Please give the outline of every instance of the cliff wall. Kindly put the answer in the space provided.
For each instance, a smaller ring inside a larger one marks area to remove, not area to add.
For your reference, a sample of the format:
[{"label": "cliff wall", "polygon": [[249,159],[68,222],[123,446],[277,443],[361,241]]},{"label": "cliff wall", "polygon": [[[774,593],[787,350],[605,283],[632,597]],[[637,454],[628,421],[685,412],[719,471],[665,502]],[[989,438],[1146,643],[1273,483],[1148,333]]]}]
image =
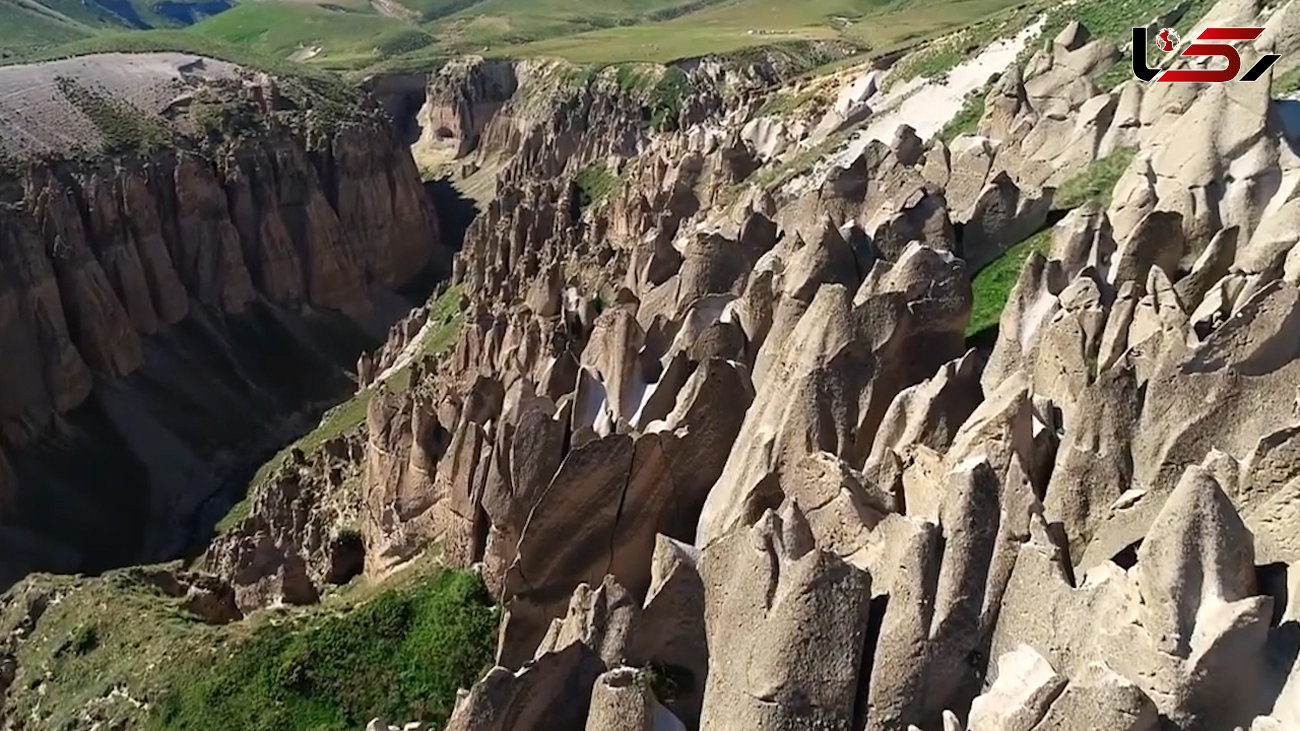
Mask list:
[{"label": "cliff wall", "polygon": [[[173,120],[133,104],[143,119],[163,121],[177,142],[126,154],[89,153],[78,160],[32,158],[10,166],[0,206],[0,447],[8,456],[0,507],[0,582],[7,583],[32,569],[88,570],[167,555],[177,550],[206,500],[295,428],[295,413],[336,400],[349,390],[344,368],[411,306],[398,290],[446,271],[449,260],[414,162],[381,113],[365,97],[332,98],[251,75],[242,86],[196,84],[167,105],[187,111]],[[104,114],[83,114],[102,127]]]}]

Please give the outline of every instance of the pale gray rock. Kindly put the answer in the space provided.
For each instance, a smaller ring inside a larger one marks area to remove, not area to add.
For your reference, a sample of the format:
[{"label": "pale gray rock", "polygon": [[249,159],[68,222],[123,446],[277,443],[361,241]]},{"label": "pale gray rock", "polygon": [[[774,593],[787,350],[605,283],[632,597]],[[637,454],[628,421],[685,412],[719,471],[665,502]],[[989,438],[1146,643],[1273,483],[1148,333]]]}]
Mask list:
[{"label": "pale gray rock", "polygon": [[570,599],[568,613],[561,619],[556,619],[539,645],[534,656],[534,662],[549,653],[558,652],[574,643],[582,643],[591,649],[607,667],[616,667],[626,659],[629,641],[640,614],[640,605],[608,575],[604,582],[593,590],[587,583],[579,584]]},{"label": "pale gray rock", "polygon": [[1051,705],[1043,719],[1034,727],[1032,731],[1086,731],[1103,728],[1118,731],[1155,731],[1159,725],[1159,714],[1153,701],[1135,684],[1116,673],[1103,662],[1095,662],[1087,665],[1077,674],[1069,679],[1069,683]]},{"label": "pale gray rock", "polygon": [[937,374],[923,382],[899,392],[883,418],[873,443],[871,459],[878,459],[887,448],[897,450],[909,445],[919,445],[946,452],[960,427],[981,402],[982,392],[979,380],[985,358],[972,349],[959,360],[946,363]]},{"label": "pale gray rock", "polygon": [[605,673],[595,681],[586,726],[587,731],[685,731],[686,727],[657,701],[651,689],[651,677],[647,671],[628,667],[619,667]]},{"label": "pale gray rock", "polygon": [[583,643],[574,643],[559,652],[545,655],[516,673],[500,666],[492,669],[466,693],[458,698],[445,731],[554,731],[558,729],[580,729],[584,727],[591,700],[593,685],[604,669],[598,657]]},{"label": "pale gray rock", "polygon": [[977,272],[1000,256],[1007,248],[1028,238],[1045,225],[1051,205],[1051,194],[1034,194],[1019,187],[1006,172],[999,172],[987,182],[972,205],[969,215],[965,220],[959,252],[971,272]]},{"label": "pale gray rock", "polygon": [[793,731],[806,728],[851,729],[871,597],[870,575],[815,547],[810,530],[797,509],[788,504],[779,516],[768,510],[753,528],[740,528],[705,549],[701,571],[706,587],[706,622],[709,652],[709,677],[703,701],[702,731]]},{"label": "pale gray rock", "polygon": [[968,731],[1034,731],[1066,686],[1066,678],[1056,673],[1046,659],[1029,646],[1022,646],[999,657],[997,679],[986,692],[974,700],[969,716]]}]

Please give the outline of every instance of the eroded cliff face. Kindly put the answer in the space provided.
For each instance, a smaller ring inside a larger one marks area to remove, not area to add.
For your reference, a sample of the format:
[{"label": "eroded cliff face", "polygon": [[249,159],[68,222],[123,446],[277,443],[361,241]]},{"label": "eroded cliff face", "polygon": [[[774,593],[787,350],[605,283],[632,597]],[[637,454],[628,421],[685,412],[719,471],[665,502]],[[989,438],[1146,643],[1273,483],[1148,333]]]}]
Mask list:
[{"label": "eroded cliff face", "polygon": [[712,58],[693,60],[676,66],[628,65],[597,70],[548,59],[507,60],[472,57],[456,59],[430,78],[424,104],[417,117],[423,134],[415,146],[416,156],[435,164],[453,164],[459,171],[518,183],[551,179],[607,158],[630,159],[646,147],[650,133],[683,130],[693,125],[715,126],[725,118],[744,116],[760,101],[762,90],[802,70],[846,56],[850,49],[831,44],[813,43],[796,53],[776,51],[742,62]]},{"label": "eroded cliff face", "polygon": [[0,445],[9,457],[3,510],[4,564],[0,579],[6,585],[31,569],[88,570],[169,555],[204,521],[200,508],[230,477],[294,428],[294,414],[347,393],[345,367],[408,307],[397,289],[448,272],[450,260],[412,158],[383,118],[360,98],[342,113],[309,99],[282,101],[266,80],[220,100],[263,117],[254,131],[216,131],[194,145],[91,162],[33,162],[5,185],[0,211]]},{"label": "eroded cliff face", "polygon": [[[1125,85],[1109,93],[1095,83],[1115,45],[1071,23],[989,89],[979,136],[925,140],[908,125],[881,139],[832,137],[869,119],[880,88],[875,70],[847,86],[845,102],[787,141],[826,154],[820,162],[755,144],[763,72],[703,64],[681,71],[685,85],[663,105],[667,69],[575,75],[561,64],[464,61],[434,79],[424,112],[461,185],[490,182],[490,200],[453,265],[455,319],[417,311],[363,365],[365,423],[281,464],[260,487],[248,516],[209,547],[204,564],[243,613],[283,602],[310,603],[358,571],[375,582],[433,550],[446,565],[475,568],[504,608],[495,667],[457,701],[447,728],[469,731],[655,728],[715,731],[1077,729],[1263,730],[1295,726],[1300,669],[1295,650],[1299,595],[1295,384],[1298,265],[1295,236],[1296,133],[1264,85],[1236,89]],[[1046,251],[1029,253],[992,338],[968,338],[979,270],[1037,234]],[[1109,202],[1056,210],[1054,187],[1128,144],[1139,147]],[[1227,0],[1213,22],[1269,23],[1275,44],[1296,35],[1296,4],[1272,13]],[[1190,151],[1167,144],[1193,130],[1212,139]],[[456,338],[433,337],[431,323],[459,323]]]},{"label": "eroded cliff face", "polygon": [[[440,107],[466,173],[504,149],[493,202],[472,229],[455,271],[468,303],[461,339],[433,371],[371,405],[363,532],[367,572],[376,577],[436,544],[447,562],[477,566],[505,608],[496,668],[457,702],[450,729],[646,728],[650,714],[670,713],[663,727],[717,731],[1126,728],[1130,731],[1287,728],[1296,723],[1296,539],[1295,401],[1296,246],[1294,232],[1295,130],[1266,86],[1100,89],[1095,80],[1117,57],[1113,44],[1071,23],[989,89],[980,131],[949,144],[901,127],[890,140],[853,139],[786,185],[766,185],[764,155],[724,108],[697,124],[641,125],[630,157],[618,154],[620,121],[576,145],[523,119],[519,75],[507,100]],[[974,274],[1038,231],[1051,246],[1029,255],[991,344],[966,343]],[[1139,148],[1109,203],[1053,210],[1054,187],[1129,146]],[[1226,1],[1211,15],[1267,25],[1278,44],[1300,16]],[[611,681],[636,669],[669,674],[673,682],[621,694],[616,712]],[[598,163],[617,175],[613,193],[591,204],[577,175]],[[869,116],[871,91],[835,125]],[[454,88],[482,99],[511,84]],[[707,98],[712,87],[693,75],[687,98]],[[545,142],[540,157],[525,143],[533,129]],[[1195,129],[1205,145],[1177,145]]]}]

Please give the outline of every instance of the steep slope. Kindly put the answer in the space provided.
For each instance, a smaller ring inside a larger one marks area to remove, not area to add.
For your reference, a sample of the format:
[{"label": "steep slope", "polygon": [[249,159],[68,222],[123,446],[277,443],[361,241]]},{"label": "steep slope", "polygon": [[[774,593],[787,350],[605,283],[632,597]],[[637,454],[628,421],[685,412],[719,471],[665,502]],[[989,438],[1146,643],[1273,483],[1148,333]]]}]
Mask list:
[{"label": "steep slope", "polygon": [[0,60],[87,39],[104,30],[171,28],[187,26],[232,8],[231,0],[96,0],[84,2],[65,0],[4,0],[0,5]]},{"label": "steep slope", "polygon": [[395,289],[446,266],[434,216],[410,157],[392,135],[383,117],[352,91],[304,79],[279,80],[221,62],[171,53],[140,56],[104,55],[0,70],[8,129],[3,145],[8,166],[0,231],[0,416],[4,451],[3,580],[7,584],[34,569],[95,570],[174,555],[213,524],[261,455],[277,446],[302,410],[313,411],[349,388],[343,369],[408,306]]}]

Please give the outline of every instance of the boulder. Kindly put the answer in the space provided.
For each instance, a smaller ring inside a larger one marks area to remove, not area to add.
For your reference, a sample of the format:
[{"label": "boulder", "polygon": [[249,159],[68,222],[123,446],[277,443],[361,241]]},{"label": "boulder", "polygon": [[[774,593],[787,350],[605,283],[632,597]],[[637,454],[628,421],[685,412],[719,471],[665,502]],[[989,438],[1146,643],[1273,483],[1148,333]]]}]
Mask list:
[{"label": "boulder", "polygon": [[999,657],[997,679],[985,693],[974,700],[970,713],[968,731],[1033,731],[1040,727],[1040,722],[1066,686],[1067,680],[1055,672],[1047,661],[1029,646],[1023,646]]}]

